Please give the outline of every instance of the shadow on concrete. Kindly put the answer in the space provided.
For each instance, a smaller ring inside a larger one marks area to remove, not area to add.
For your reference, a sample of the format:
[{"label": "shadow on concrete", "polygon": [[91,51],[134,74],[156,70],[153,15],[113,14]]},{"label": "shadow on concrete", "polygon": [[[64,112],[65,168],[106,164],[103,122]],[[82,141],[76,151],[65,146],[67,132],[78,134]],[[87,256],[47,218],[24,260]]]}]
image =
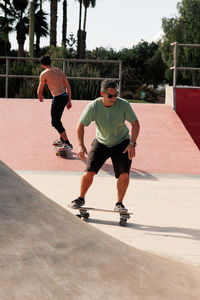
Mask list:
[{"label": "shadow on concrete", "polygon": [[[200,229],[185,228],[175,227],[164,227],[156,226],[141,224],[129,224],[129,227],[131,227],[136,230],[148,232],[149,235],[153,235],[167,237],[178,238],[183,239],[187,239],[200,240]],[[154,232],[154,234],[152,233],[149,232]]]}]

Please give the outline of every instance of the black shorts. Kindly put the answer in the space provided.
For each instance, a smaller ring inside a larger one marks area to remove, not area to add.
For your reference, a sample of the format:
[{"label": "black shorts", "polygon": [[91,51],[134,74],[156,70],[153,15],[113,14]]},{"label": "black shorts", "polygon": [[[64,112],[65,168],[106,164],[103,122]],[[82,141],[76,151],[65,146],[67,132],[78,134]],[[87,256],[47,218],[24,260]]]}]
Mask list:
[{"label": "black shorts", "polygon": [[130,141],[129,139],[124,140],[124,141],[119,144],[112,147],[108,147],[100,143],[95,139],[92,144],[92,147],[88,155],[87,165],[85,171],[95,172],[97,174],[100,169],[105,162],[108,158],[111,158],[114,170],[115,176],[117,178],[123,173],[127,173],[129,174],[132,161],[128,159],[128,152],[124,153],[123,152],[128,145]]}]

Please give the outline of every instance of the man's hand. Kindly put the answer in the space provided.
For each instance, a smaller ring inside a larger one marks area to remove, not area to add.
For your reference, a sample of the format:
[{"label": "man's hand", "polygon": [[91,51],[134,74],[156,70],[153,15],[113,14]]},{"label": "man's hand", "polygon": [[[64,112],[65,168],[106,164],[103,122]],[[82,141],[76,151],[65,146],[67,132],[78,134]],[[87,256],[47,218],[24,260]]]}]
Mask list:
[{"label": "man's hand", "polygon": [[135,157],[135,149],[134,145],[130,145],[130,143],[125,149],[123,152],[124,153],[128,152],[128,159],[130,160],[134,159],[132,158]]},{"label": "man's hand", "polygon": [[84,146],[80,145],[78,147],[78,153],[77,154],[78,158],[81,158],[79,159],[84,160],[85,158],[86,153],[87,155],[87,150],[85,146],[83,145]]},{"label": "man's hand", "polygon": [[68,101],[67,105],[66,106],[68,110],[72,107],[72,105],[71,101]]},{"label": "man's hand", "polygon": [[39,101],[42,102],[44,101],[44,97],[42,96],[38,96]]}]

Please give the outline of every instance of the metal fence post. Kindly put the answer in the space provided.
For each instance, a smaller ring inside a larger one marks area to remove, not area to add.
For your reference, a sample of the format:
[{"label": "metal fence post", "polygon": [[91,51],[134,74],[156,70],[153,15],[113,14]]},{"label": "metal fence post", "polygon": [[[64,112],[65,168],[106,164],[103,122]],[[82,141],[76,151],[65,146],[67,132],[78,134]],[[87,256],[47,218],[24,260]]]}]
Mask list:
[{"label": "metal fence post", "polygon": [[5,98],[8,98],[8,82],[9,68],[9,60],[10,59],[6,58],[6,76],[5,91]]},{"label": "metal fence post", "polygon": [[176,41],[174,44],[174,65],[173,80],[173,87],[176,87],[177,83],[177,48],[178,44]]},{"label": "metal fence post", "polygon": [[121,98],[121,93],[122,79],[122,61],[120,61],[119,64],[119,95]]}]

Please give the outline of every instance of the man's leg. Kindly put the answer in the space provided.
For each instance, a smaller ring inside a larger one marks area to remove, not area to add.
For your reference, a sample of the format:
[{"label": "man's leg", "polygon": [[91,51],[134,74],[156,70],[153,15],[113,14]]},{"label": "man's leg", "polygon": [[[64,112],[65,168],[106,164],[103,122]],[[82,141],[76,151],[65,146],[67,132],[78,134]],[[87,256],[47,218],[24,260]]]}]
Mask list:
[{"label": "man's leg", "polygon": [[71,207],[74,208],[78,208],[84,205],[85,203],[85,196],[87,192],[93,181],[94,176],[97,173],[88,171],[84,173],[81,179],[80,194],[80,196],[76,199],[71,202]]},{"label": "man's leg", "polygon": [[66,131],[64,131],[60,133],[60,139],[64,141],[68,141],[68,137],[67,136]]},{"label": "man's leg", "polygon": [[96,140],[94,140],[92,144],[92,146],[88,155],[87,164],[85,171],[85,172],[82,176],[81,181],[80,192],[80,196],[76,199],[71,202],[71,207],[73,208],[77,208],[84,205],[85,203],[85,196],[89,188],[92,184],[94,176],[96,175],[101,167],[107,159],[109,156],[109,148],[101,144]]},{"label": "man's leg", "polygon": [[122,203],[128,187],[129,183],[129,174],[127,173],[122,173],[119,177],[117,181],[117,202],[120,203],[118,202]]},{"label": "man's leg", "polygon": [[57,130],[60,135],[60,139],[65,142],[69,140],[68,139],[65,129],[62,124],[61,119],[62,115],[68,101],[68,96],[65,96],[61,95],[53,98],[52,104],[51,107],[51,122],[53,127]]},{"label": "man's leg", "polygon": [[90,186],[92,185],[93,179],[96,174],[97,173],[93,172],[87,171],[89,172],[85,172],[82,177],[81,182],[80,193],[80,197],[84,199],[87,192]]},{"label": "man's leg", "polygon": [[112,160],[115,173],[115,177],[117,178],[117,202],[115,208],[116,211],[123,211],[127,210],[122,203],[128,187],[129,183],[129,175],[131,164],[131,160],[128,159],[128,154],[123,152],[129,142],[129,140],[125,140],[120,144],[116,146],[113,147],[113,153],[111,157]]}]

